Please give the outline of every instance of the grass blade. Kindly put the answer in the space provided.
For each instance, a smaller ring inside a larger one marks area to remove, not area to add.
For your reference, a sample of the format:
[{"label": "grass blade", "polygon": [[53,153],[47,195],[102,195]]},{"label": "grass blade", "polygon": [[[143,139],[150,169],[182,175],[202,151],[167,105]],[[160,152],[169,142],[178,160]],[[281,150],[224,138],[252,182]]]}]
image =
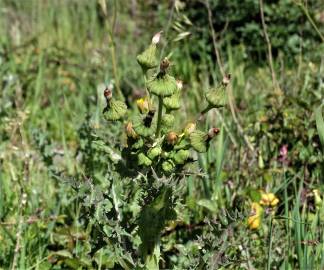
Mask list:
[{"label": "grass blade", "polygon": [[320,105],[315,111],[315,116],[316,124],[317,128],[321,143],[322,143],[322,149],[324,153],[324,122],[322,112],[322,106],[324,105]]}]

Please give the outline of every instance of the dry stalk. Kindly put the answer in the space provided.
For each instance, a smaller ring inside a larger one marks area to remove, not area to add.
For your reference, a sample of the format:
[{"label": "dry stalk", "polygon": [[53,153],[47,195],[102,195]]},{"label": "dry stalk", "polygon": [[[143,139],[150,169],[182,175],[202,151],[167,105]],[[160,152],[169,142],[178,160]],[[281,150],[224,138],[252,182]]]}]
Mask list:
[{"label": "dry stalk", "polygon": [[[230,84],[228,89],[229,101],[230,108],[234,123],[235,123],[240,134],[243,138],[250,151],[255,154],[255,149],[253,145],[252,145],[239,122],[239,121],[236,115],[234,102],[234,98],[233,94],[232,85]],[[209,0],[206,0],[202,3],[204,3],[207,9],[208,15],[208,19],[211,32],[212,36],[214,50],[216,55],[218,65],[221,73],[223,77],[226,75],[224,69],[219,49],[218,49],[216,36],[212,21],[213,18],[209,3]]]}]

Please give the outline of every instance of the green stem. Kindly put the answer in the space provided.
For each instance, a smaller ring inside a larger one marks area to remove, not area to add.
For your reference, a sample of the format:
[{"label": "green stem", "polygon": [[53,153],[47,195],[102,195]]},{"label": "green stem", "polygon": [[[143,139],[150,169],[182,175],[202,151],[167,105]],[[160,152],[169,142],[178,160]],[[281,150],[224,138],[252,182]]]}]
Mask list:
[{"label": "green stem", "polygon": [[159,137],[161,128],[162,115],[163,103],[163,99],[160,95],[158,98],[159,98],[158,111],[158,117],[157,124],[156,137]]},{"label": "green stem", "polygon": [[150,98],[150,96],[147,86],[147,76],[145,72],[143,71],[144,85],[147,97]]},{"label": "green stem", "polygon": [[302,3],[300,3],[300,6],[304,13],[316,32],[319,36],[321,38],[322,42],[324,42],[324,38],[323,34],[322,34],[314,21],[309,13],[309,12],[306,6]]},{"label": "green stem", "polygon": [[271,215],[270,220],[270,226],[269,239],[268,256],[267,266],[267,270],[270,270],[271,269],[272,253],[272,241],[273,225],[273,220]]}]

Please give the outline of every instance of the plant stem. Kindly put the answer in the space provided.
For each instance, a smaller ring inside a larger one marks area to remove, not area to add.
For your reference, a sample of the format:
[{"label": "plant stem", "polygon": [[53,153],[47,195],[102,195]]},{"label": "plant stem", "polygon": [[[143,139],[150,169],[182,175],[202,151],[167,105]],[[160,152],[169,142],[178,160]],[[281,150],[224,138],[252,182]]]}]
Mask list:
[{"label": "plant stem", "polygon": [[163,99],[160,95],[158,98],[159,98],[158,111],[158,117],[157,124],[156,137],[159,137],[161,128],[162,113],[163,105]]},{"label": "plant stem", "polygon": [[313,27],[316,32],[319,36],[321,38],[322,42],[324,42],[324,38],[323,34],[322,34],[314,21],[309,13],[309,12],[306,6],[302,3],[300,3],[300,6],[303,11],[307,17],[307,18]]},{"label": "plant stem", "polygon": [[270,219],[270,225],[269,240],[268,255],[267,266],[267,270],[270,270],[271,269],[272,251],[272,241],[273,225],[273,220],[271,216]]}]

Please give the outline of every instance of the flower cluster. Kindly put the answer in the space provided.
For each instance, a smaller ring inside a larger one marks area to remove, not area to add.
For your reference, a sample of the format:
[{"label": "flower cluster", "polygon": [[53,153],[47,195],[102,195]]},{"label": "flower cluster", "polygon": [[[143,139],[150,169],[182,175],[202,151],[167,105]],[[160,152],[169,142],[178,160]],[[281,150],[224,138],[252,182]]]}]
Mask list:
[{"label": "flower cluster", "polygon": [[263,207],[268,207],[273,208],[279,203],[279,199],[272,193],[266,193],[262,191],[261,192],[261,198],[259,202],[252,202],[251,207],[251,211],[247,221],[248,227],[253,230],[253,229],[257,229],[260,227],[262,218],[263,211]]},{"label": "flower cluster", "polygon": [[[117,100],[113,97],[112,89],[107,88],[104,93],[107,103],[104,113],[105,119],[109,121],[125,121],[125,132],[127,136],[127,147],[124,153],[125,159],[130,161],[130,166],[136,166],[136,168],[148,168],[152,167],[157,173],[168,175],[180,170],[188,163],[192,161],[190,154],[190,150],[192,149],[200,153],[207,152],[210,141],[219,133],[219,129],[213,127],[206,131],[198,130],[196,122],[189,123],[180,129],[175,129],[176,118],[179,114],[174,113],[181,108],[181,94],[183,86],[182,81],[175,79],[170,73],[170,62],[168,58],[162,59],[159,65],[157,57],[158,46],[161,36],[161,32],[159,32],[153,38],[151,43],[146,50],[137,56],[137,60],[143,71],[145,79],[146,96],[141,98],[136,101],[138,111],[128,115],[126,105],[123,101]],[[226,88],[229,83],[230,76],[226,76],[218,86],[207,91],[205,95],[206,103],[205,109],[200,113],[203,114],[214,108],[220,108],[225,106],[226,102]]]}]

